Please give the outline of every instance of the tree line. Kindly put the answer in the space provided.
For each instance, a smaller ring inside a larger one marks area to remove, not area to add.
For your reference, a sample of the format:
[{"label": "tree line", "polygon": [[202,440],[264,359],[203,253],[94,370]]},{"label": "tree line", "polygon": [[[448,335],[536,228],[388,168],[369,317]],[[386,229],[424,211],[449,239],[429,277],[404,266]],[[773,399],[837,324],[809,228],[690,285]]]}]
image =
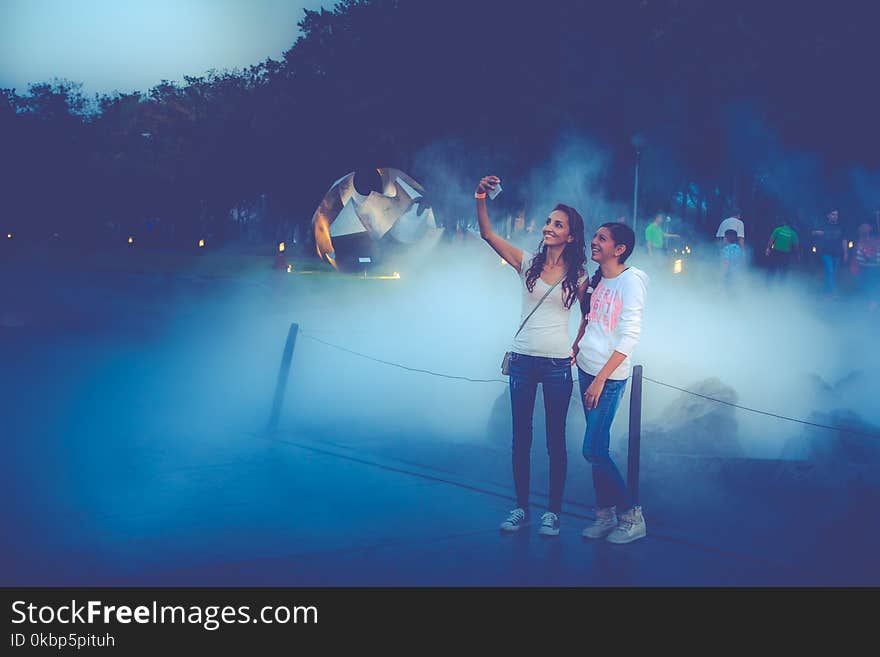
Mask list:
[{"label": "tree line", "polygon": [[[56,80],[31,84],[27,91],[0,89],[0,178],[3,182],[3,229],[38,241],[55,235],[82,245],[113,243],[122,235],[149,230],[157,243],[188,244],[208,234],[214,243],[245,238],[268,242],[298,226],[304,230],[329,183],[349,171],[390,165],[406,170],[430,188],[445,184],[416,157],[432,144],[450,140],[466,145],[457,166],[466,179],[502,169],[514,181],[545,161],[567,135],[587,135],[609,154],[602,189],[610,199],[631,204],[636,144],[640,144],[639,213],[672,212],[706,231],[735,205],[764,233],[785,213],[802,221],[822,216],[825,204],[852,205],[852,213],[872,211],[876,187],[870,172],[880,168],[880,146],[875,125],[880,108],[872,70],[880,49],[861,2],[836,3],[833,8],[789,2],[704,3],[697,0],[630,0],[536,4],[490,0],[346,0],[329,9],[306,11],[298,24],[302,34],[280,60],[269,59],[246,68],[185,77],[182,83],[162,81],[148,91],[84,96],[81,82]],[[434,209],[440,221],[471,210],[466,195],[460,202],[439,196]],[[852,168],[867,170],[858,194],[852,194]],[[260,217],[256,233],[245,219]]]}]

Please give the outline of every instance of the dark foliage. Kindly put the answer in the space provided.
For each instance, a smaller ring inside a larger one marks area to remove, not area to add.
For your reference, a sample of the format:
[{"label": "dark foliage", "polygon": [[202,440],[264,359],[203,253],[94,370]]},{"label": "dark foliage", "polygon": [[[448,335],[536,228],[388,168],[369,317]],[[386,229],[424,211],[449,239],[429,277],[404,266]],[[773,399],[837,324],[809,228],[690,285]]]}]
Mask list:
[{"label": "dark foliage", "polygon": [[[154,243],[183,244],[199,236],[269,240],[307,223],[328,184],[350,170],[387,165],[413,171],[431,190],[446,181],[423,170],[415,155],[440,142],[464,144],[454,165],[464,181],[497,170],[514,182],[541,164],[571,135],[584,135],[608,153],[605,195],[624,204],[632,202],[633,135],[642,135],[640,209],[672,211],[706,233],[734,203],[767,232],[781,213],[813,221],[831,201],[860,214],[880,205],[869,176],[855,196],[847,172],[856,167],[880,169],[880,138],[875,127],[880,105],[874,70],[880,51],[868,3],[704,2],[697,0],[618,0],[614,2],[523,3],[495,0],[345,0],[329,11],[304,12],[301,36],[280,61],[267,60],[244,70],[213,72],[178,84],[162,82],[146,92],[83,98],[78,84],[62,81],[31,85],[26,94],[0,90],[0,163],[6,228],[39,241],[55,233],[89,244],[147,230]],[[262,218],[257,234],[230,220],[230,209]]]}]

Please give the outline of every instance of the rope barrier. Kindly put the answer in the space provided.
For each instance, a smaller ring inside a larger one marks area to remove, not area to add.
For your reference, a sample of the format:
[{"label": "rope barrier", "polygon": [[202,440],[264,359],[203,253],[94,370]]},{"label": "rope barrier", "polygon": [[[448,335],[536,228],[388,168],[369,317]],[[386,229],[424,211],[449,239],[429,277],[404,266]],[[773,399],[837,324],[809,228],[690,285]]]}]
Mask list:
[{"label": "rope barrier", "polygon": [[867,436],[874,438],[880,438],[880,435],[847,428],[821,424],[768,412],[755,409],[743,406],[701,394],[646,377],[642,377],[646,380],[659,385],[677,390],[688,394],[706,399],[711,401],[754,413],[811,426]]},{"label": "rope barrier", "polygon": [[507,380],[497,379],[476,379],[467,377],[445,374],[423,369],[413,368],[369,356],[325,341],[304,332],[302,332],[302,336],[325,345],[369,360],[405,370],[414,372],[423,373],[439,377],[457,380],[463,380],[471,382],[487,383],[494,382],[507,383]]},{"label": "rope barrier", "polygon": [[[643,376],[644,380],[694,396],[749,412],[805,425],[874,438],[880,438],[880,434],[866,432],[848,428],[822,424],[759,410],[718,399]],[[372,357],[320,339],[304,332],[300,332],[304,337],[338,350],[348,353],[376,362],[408,371],[426,374],[449,379],[481,383],[488,383],[497,382],[505,384],[509,382],[502,379],[476,379],[468,377],[451,375],[424,369],[412,368],[392,362]]]}]

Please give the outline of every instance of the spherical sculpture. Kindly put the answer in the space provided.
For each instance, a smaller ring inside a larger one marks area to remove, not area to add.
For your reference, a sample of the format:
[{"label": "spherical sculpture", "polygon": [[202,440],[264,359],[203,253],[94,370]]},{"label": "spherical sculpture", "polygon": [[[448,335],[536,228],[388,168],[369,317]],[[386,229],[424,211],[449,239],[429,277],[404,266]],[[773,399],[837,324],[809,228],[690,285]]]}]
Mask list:
[{"label": "spherical sculpture", "polygon": [[372,264],[397,247],[437,238],[441,231],[437,228],[432,210],[427,204],[424,188],[402,171],[392,168],[378,168],[383,190],[381,194],[372,190],[367,196],[357,192],[354,183],[355,172],[351,172],[333,183],[312,218],[318,256],[339,271],[355,271],[368,262]]}]

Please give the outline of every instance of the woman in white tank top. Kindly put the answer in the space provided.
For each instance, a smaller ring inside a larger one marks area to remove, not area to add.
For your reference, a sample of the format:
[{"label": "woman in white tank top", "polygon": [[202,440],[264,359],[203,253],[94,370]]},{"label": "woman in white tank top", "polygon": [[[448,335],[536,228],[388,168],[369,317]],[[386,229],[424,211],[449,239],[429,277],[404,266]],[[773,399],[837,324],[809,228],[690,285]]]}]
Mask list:
[{"label": "woman in white tank top", "polygon": [[530,457],[532,438],[532,420],[538,382],[542,384],[546,419],[547,448],[550,462],[548,510],[542,516],[539,534],[546,536],[557,536],[567,465],[565,425],[573,385],[571,368],[573,357],[568,329],[571,307],[577,302],[579,287],[585,277],[586,258],[583,219],[574,208],[559,203],[549,214],[542,229],[542,239],[537,252],[526,257],[523,251],[493,232],[487,210],[486,196],[501,182],[496,176],[486,176],[479,181],[475,194],[481,237],[508,263],[519,273],[523,292],[521,328],[514,337],[510,362],[510,390],[513,426],[512,459],[517,505],[501,525],[501,531],[514,532],[530,522],[529,501]]}]

